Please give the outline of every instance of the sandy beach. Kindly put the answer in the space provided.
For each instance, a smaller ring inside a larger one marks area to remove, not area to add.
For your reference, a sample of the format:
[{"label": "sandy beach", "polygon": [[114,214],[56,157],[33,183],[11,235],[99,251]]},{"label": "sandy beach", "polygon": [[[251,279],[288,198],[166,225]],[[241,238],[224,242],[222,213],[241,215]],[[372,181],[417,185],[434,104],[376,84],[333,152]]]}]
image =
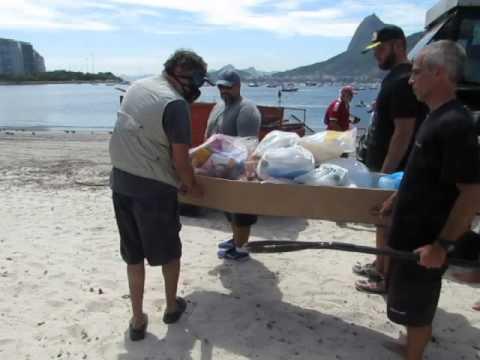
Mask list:
[{"label": "sandy beach", "polygon": [[[403,329],[387,320],[384,297],[356,292],[352,284],[359,278],[350,271],[354,262],[372,259],[366,255],[327,251],[308,251],[279,254],[254,254],[249,262],[241,263],[224,262],[216,257],[217,243],[231,235],[221,212],[209,211],[199,218],[183,217],[182,239],[184,252],[179,290],[189,303],[187,311],[178,324],[167,326],[161,320],[164,308],[163,282],[160,268],[147,268],[145,304],[150,320],[147,338],[137,343],[130,342],[126,335],[130,312],[125,266],[120,257],[118,236],[107,182],[110,169],[108,154],[109,133],[22,132],[16,131],[12,134],[0,133],[0,189],[2,196],[0,211],[1,234],[0,283],[2,291],[0,298],[0,360],[74,359],[163,360],[257,359],[264,360],[311,359],[401,359],[391,348]],[[435,341],[427,348],[426,359],[480,359],[480,312],[471,311],[471,304],[480,297],[480,290],[447,277],[444,281],[439,309],[434,324]],[[298,218],[261,217],[252,234],[254,240],[283,239],[309,241],[334,240],[369,245],[374,245],[374,227],[360,224],[337,225],[331,222]]]}]

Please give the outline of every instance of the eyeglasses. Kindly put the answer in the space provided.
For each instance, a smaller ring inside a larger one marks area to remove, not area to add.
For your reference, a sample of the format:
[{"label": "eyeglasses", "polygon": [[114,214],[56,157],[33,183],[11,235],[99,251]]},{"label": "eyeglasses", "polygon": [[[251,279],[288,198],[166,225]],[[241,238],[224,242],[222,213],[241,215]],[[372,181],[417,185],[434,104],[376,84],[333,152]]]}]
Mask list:
[{"label": "eyeglasses", "polygon": [[231,90],[232,88],[232,87],[224,85],[218,85],[216,86],[220,89],[218,90]]}]

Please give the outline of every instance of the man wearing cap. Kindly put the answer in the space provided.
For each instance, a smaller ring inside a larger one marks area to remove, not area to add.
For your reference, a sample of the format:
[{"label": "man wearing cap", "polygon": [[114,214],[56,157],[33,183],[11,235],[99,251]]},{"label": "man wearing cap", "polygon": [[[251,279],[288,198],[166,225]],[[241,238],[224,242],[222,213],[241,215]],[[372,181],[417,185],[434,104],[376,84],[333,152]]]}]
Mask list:
[{"label": "man wearing cap", "polygon": [[[373,50],[375,59],[380,69],[390,71],[383,80],[376,101],[376,111],[367,137],[366,165],[372,171],[386,173],[392,173],[404,169],[413,138],[416,130],[425,117],[427,111],[425,106],[417,101],[411,87],[408,82],[412,66],[407,57],[406,39],[402,29],[394,25],[387,25],[373,33],[372,40],[363,52]],[[385,293],[384,279],[388,264],[384,256],[378,256],[375,264],[358,265],[354,266],[354,272],[363,275],[367,275],[374,281],[362,280],[356,282],[356,289],[378,293]],[[376,242],[378,247],[385,247],[385,239],[384,228],[377,227]]]},{"label": "man wearing cap", "polygon": [[178,50],[164,63],[164,70],[161,75],[137,81],[127,91],[121,105],[109,146],[111,160],[113,167],[111,175],[111,185],[114,209],[120,237],[120,249],[122,258],[127,264],[127,271],[133,316],[129,326],[129,336],[132,341],[142,340],[145,336],[147,325],[147,315],[143,313],[143,300],[145,277],[144,259],[152,266],[162,266],[166,299],[166,308],[162,320],[168,324],[178,321],[187,306],[185,300],[176,296],[182,248],[179,236],[181,225],[179,219],[177,194],[179,190],[195,197],[202,196],[202,190],[195,180],[188,153],[191,141],[191,133],[189,104],[201,95],[199,90],[205,79],[207,66],[203,59],[194,52],[186,50]]},{"label": "man wearing cap", "polygon": [[339,94],[339,98],[334,100],[328,107],[325,114],[324,121],[325,125],[327,125],[327,130],[340,131],[347,131],[350,127],[350,123],[356,123],[360,120],[357,116],[351,119],[350,112],[350,103],[353,98],[354,94],[353,87],[348,85],[343,87],[342,87]]},{"label": "man wearing cap", "polygon": [[[239,75],[236,71],[228,70],[221,73],[216,83],[222,100],[216,103],[209,116],[205,137],[208,137],[216,133],[219,133],[231,136],[250,137],[258,137],[261,123],[261,115],[256,105],[251,101],[241,96],[241,80]],[[257,216],[248,214],[236,214],[226,213],[227,218],[231,225],[233,234],[232,238],[220,243],[218,254],[219,258],[238,261],[249,260],[249,253],[244,249],[244,245],[248,242],[251,226],[257,222]]]}]

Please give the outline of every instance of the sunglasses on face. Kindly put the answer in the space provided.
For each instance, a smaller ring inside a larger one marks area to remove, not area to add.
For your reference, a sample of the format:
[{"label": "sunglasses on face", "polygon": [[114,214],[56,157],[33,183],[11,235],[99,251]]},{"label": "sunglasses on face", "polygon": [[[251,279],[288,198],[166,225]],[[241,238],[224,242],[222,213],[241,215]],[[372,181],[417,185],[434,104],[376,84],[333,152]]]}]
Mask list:
[{"label": "sunglasses on face", "polygon": [[218,89],[221,90],[230,90],[233,88],[228,86],[222,85],[217,85]]},{"label": "sunglasses on face", "polygon": [[175,77],[182,79],[188,80],[190,84],[197,88],[200,88],[208,79],[204,76],[206,75],[198,73],[194,73],[190,76],[182,75],[176,75]]}]

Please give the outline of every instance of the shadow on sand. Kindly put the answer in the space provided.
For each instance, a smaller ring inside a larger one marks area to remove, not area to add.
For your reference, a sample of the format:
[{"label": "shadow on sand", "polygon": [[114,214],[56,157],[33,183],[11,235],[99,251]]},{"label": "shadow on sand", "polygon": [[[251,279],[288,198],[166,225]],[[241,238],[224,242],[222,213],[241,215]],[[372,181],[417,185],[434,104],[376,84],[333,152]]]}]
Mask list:
[{"label": "shadow on sand", "polygon": [[[283,217],[259,216],[257,224],[252,227],[252,237],[268,240],[278,239],[285,240],[297,240],[300,233],[308,227],[308,220],[303,218]],[[194,217],[182,216],[181,220],[182,224],[190,226],[218,230],[226,232],[230,235],[231,229],[227,220],[223,213],[224,212],[206,209],[202,215],[203,216]]]},{"label": "shadow on sand", "polygon": [[304,308],[282,301],[282,294],[278,286],[278,275],[268,270],[260,261],[252,259],[246,264],[221,264],[212,270],[211,274],[218,276],[223,285],[230,293],[221,293],[210,291],[195,291],[185,297],[189,304],[187,312],[178,324],[169,326],[165,337],[160,339],[149,333],[145,341],[144,347],[125,341],[127,353],[118,355],[118,360],[137,359],[188,360],[193,359],[210,360],[230,357],[225,353],[220,357],[219,350],[245,358],[266,360],[309,359],[397,359],[400,357],[380,345],[391,339],[375,330],[353,324],[331,315],[323,314],[320,309],[312,309]]}]

